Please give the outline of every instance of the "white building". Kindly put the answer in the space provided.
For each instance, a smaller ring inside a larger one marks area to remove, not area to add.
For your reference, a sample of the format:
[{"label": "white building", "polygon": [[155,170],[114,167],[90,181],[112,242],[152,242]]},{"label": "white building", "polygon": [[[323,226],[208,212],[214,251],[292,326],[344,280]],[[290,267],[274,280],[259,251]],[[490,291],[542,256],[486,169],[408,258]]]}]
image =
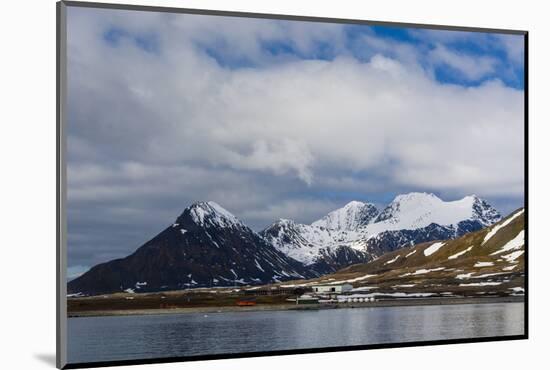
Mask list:
[{"label": "white building", "polygon": [[312,286],[313,292],[316,293],[320,294],[343,293],[351,291],[353,287],[351,284],[336,284],[332,285],[322,285]]}]

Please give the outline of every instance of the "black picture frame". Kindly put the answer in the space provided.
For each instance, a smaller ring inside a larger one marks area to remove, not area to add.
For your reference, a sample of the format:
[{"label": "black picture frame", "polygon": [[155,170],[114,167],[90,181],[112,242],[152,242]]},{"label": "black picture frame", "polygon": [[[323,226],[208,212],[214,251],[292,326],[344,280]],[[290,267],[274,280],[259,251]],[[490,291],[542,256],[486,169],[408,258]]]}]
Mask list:
[{"label": "black picture frame", "polygon": [[[56,89],[56,119],[57,125],[56,158],[56,229],[57,246],[56,251],[56,366],[61,369],[69,369],[182,362],[242,358],[349,351],[471,343],[476,343],[515,340],[529,339],[529,161],[528,118],[529,114],[529,94],[528,31],[520,30],[410,23],[351,19],[229,11],[139,5],[73,1],[59,1],[56,5],[57,32]],[[67,216],[65,210],[67,195],[66,176],[66,153],[65,118],[67,82],[66,33],[66,7],[140,11],[145,12],[157,12],[265,19],[367,25],[388,26],[451,31],[461,31],[520,35],[524,37],[524,181],[525,235],[525,263],[524,334],[520,335],[407,342],[304,349],[249,352],[213,355],[200,355],[179,357],[75,363],[67,363],[67,318],[66,295]]]}]

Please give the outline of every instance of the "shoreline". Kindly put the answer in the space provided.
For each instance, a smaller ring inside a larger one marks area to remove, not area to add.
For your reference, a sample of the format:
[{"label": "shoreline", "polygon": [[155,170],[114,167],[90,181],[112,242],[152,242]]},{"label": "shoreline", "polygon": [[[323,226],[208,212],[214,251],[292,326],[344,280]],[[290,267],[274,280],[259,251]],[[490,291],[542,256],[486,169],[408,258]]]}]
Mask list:
[{"label": "shoreline", "polygon": [[523,296],[510,296],[506,297],[469,297],[465,298],[447,297],[417,298],[395,299],[382,299],[374,302],[354,303],[318,304],[299,305],[293,304],[266,304],[246,307],[234,306],[211,306],[163,309],[137,309],[78,311],[68,312],[67,318],[94,317],[119,316],[160,315],[169,315],[203,313],[244,312],[273,311],[286,311],[294,310],[298,311],[307,310],[314,310],[356,308],[387,307],[414,306],[443,305],[472,304],[507,303],[520,303],[525,301]]}]

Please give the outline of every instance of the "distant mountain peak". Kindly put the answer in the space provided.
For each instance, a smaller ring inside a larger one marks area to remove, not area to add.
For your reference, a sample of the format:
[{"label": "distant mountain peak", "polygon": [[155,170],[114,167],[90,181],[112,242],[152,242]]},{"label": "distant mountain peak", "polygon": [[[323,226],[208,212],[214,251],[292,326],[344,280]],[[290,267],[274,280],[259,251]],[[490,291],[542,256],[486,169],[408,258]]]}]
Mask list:
[{"label": "distant mountain peak", "polygon": [[379,212],[375,205],[358,201],[351,201],[344,206],[331,212],[324,217],[312,223],[311,226],[322,227],[327,229],[342,230],[353,230],[366,225],[376,218]]},{"label": "distant mountain peak", "polygon": [[491,225],[501,220],[502,218],[501,214],[495,209],[485,200],[474,195],[469,197],[473,198],[472,209],[472,219],[480,221],[484,227]]},{"label": "distant mountain peak", "polygon": [[[280,218],[275,222],[264,229],[261,233],[263,237],[269,235],[273,238],[275,238],[282,234],[292,232],[296,232],[297,225],[294,220]],[[273,240],[269,241],[273,243]]]},{"label": "distant mountain peak", "polygon": [[411,193],[400,194],[395,197],[392,203],[394,202],[398,202],[403,203],[401,202],[420,201],[429,201],[427,202],[436,201],[441,201],[441,199],[434,194],[433,193],[423,192],[409,192]]},{"label": "distant mountain peak", "polygon": [[420,192],[413,192],[409,193],[397,195],[394,199],[378,216],[375,222],[390,221],[393,223],[399,221],[400,215],[408,213],[412,210],[415,211],[432,208],[436,204],[443,202],[441,199],[432,193]]},{"label": "distant mountain peak", "polygon": [[280,218],[274,223],[279,224],[295,224],[295,221],[290,219]]},{"label": "distant mountain peak", "polygon": [[349,202],[342,208],[348,208],[361,207],[366,205],[369,204],[364,202],[353,200]]},{"label": "distant mountain peak", "polygon": [[244,225],[237,217],[215,202],[211,201],[200,201],[194,203],[189,207],[185,209],[181,216],[178,218],[177,223],[188,221],[192,221],[195,225],[207,227],[211,226],[220,227],[233,227],[238,226],[243,227]]},{"label": "distant mountain peak", "polygon": [[390,204],[390,206],[394,204],[400,205],[401,207],[406,206],[409,208],[425,206],[429,206],[435,204],[443,202],[444,201],[433,193],[419,192],[412,192],[409,193],[397,195],[394,199]]}]

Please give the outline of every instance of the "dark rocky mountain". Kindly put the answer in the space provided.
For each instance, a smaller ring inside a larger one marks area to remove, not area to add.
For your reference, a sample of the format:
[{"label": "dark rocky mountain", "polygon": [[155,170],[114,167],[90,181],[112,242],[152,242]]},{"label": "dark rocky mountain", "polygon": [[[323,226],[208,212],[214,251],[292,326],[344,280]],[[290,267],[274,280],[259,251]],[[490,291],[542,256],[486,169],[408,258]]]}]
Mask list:
[{"label": "dark rocky mountain", "polygon": [[68,283],[68,293],[89,295],[125,291],[156,291],[211,286],[228,286],[266,283],[317,276],[302,264],[279,251],[215,202],[199,202],[184,210],[175,222],[127,257],[96,265],[86,273]]}]

